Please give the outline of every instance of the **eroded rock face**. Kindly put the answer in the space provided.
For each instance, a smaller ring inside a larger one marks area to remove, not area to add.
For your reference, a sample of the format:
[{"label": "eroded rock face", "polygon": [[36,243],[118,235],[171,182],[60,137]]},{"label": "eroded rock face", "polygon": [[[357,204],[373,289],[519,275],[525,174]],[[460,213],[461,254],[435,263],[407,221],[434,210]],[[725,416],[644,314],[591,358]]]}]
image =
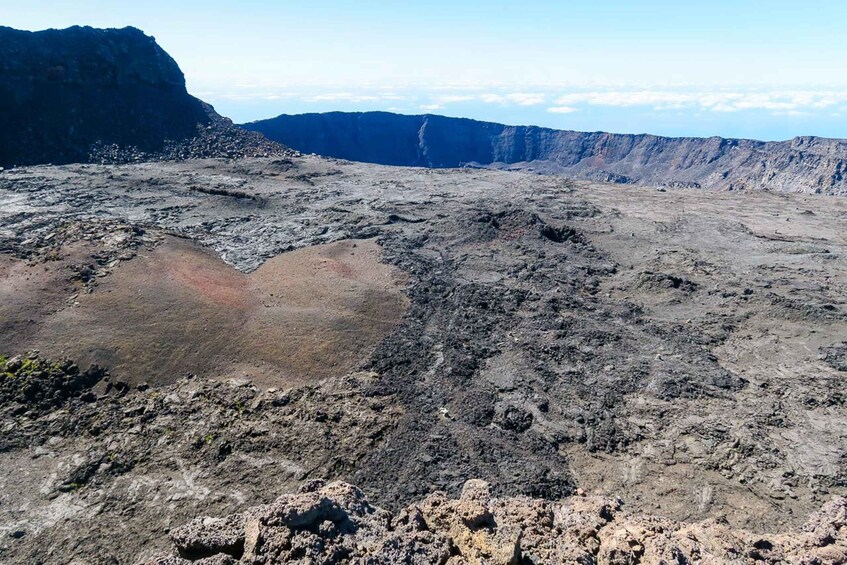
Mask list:
[{"label": "eroded rock face", "polygon": [[166,140],[184,139],[194,135],[198,124],[207,124],[210,120],[200,101],[187,93],[183,75],[175,61],[151,38],[135,28],[113,29],[95,29],[87,27],[73,27],[68,29],[29,32],[0,27],[0,125],[0,165],[5,166],[48,162],[63,163],[86,160],[91,145],[97,142],[136,147],[144,151],[156,151],[163,147]]},{"label": "eroded rock face", "polygon": [[781,143],[719,138],[672,138],[650,135],[637,135],[557,130],[532,126],[514,126],[433,115],[406,116],[382,112],[353,113],[331,112],[322,114],[284,115],[251,123],[244,126],[300,151],[353,160],[384,164],[438,168],[478,165],[556,173],[605,182],[658,184],[669,187],[730,189],[764,189],[785,191],[847,193],[846,161],[847,141],[801,136]]},{"label": "eroded rock face", "polygon": [[140,561],[145,565],[213,564],[332,563],[393,563],[462,565],[592,563],[622,564],[637,563],[840,563],[847,558],[847,499],[836,497],[819,509],[799,531],[773,535],[734,530],[718,520],[689,524],[651,516],[630,514],[622,509],[620,501],[596,495],[578,495],[555,503],[526,497],[494,498],[486,481],[467,480],[459,499],[451,499],[439,491],[393,515],[369,504],[362,491],[346,483],[309,482],[299,493],[279,497],[274,503],[253,507],[242,513],[220,518],[199,518],[170,532],[175,552]]},{"label": "eroded rock face", "polygon": [[43,163],[100,162],[128,162],[161,158],[266,156],[285,153],[284,148],[255,133],[245,131],[215,113],[211,107],[188,94],[183,74],[175,61],[149,36],[136,28],[104,29],[85,27],[29,32],[0,26],[0,167]]}]

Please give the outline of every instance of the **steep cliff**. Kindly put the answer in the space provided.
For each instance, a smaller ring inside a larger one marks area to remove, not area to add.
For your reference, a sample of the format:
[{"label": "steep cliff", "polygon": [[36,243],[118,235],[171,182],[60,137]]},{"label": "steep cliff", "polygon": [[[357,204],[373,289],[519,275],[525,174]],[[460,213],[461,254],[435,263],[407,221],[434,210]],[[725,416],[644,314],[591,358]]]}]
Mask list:
[{"label": "steep cliff", "polygon": [[760,189],[841,194],[847,193],[847,141],[809,137],[776,142],[718,138],[672,138],[641,134],[637,135],[557,130],[532,126],[513,126],[432,115],[409,116],[381,112],[355,113],[334,112],[323,114],[283,115],[243,126],[301,151],[354,160],[384,164],[441,168],[475,165],[525,169],[605,181],[733,190]]},{"label": "steep cliff", "polygon": [[149,152],[160,151],[167,142],[196,136],[198,125],[210,124],[210,117],[201,102],[187,93],[184,77],[177,64],[152,38],[135,28],[113,29],[97,29],[86,27],[30,32],[0,26],[0,166],[22,165],[47,162],[62,163],[88,160],[92,144],[116,145]]}]

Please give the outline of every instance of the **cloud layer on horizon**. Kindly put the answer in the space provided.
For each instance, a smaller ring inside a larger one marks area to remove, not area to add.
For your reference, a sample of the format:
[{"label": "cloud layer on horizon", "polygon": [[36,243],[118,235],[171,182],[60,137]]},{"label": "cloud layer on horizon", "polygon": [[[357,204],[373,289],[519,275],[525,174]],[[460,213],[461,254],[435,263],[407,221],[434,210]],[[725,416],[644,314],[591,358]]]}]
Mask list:
[{"label": "cloud layer on horizon", "polygon": [[564,85],[558,84],[451,83],[379,85],[353,85],[303,84],[282,86],[271,82],[260,84],[235,83],[224,89],[209,85],[201,89],[189,80],[189,90],[238,122],[269,118],[284,113],[292,114],[335,111],[386,111],[407,114],[433,113],[517,125],[535,125],[561,129],[683,136],[706,136],[739,137],[766,140],[788,139],[800,135],[847,138],[847,92],[832,85],[770,86],[765,85],[607,84]]},{"label": "cloud layer on horizon", "polygon": [[252,85],[241,85],[224,92],[208,90],[197,94],[212,101],[293,100],[308,104],[368,105],[372,106],[385,105],[430,111],[444,110],[450,107],[470,103],[520,107],[546,106],[546,112],[557,114],[570,114],[592,107],[627,108],[645,108],[656,112],[685,110],[690,111],[715,112],[765,111],[778,115],[800,115],[810,112],[830,111],[839,112],[847,105],[847,91],[827,89],[770,89],[737,87],[732,89],[638,88],[597,90],[534,89],[516,90],[502,87],[482,88],[476,86],[466,89],[459,85],[420,87],[405,86],[388,89],[371,87],[331,90],[326,87],[303,87],[296,90],[280,90]]}]

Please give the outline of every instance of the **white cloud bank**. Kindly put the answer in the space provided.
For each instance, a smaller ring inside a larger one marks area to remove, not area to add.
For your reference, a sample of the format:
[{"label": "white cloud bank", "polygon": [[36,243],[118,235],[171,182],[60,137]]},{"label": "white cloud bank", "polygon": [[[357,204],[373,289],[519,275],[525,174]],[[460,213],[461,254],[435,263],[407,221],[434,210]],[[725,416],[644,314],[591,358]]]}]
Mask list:
[{"label": "white cloud bank", "polygon": [[657,113],[668,112],[703,113],[763,112],[774,116],[801,117],[822,114],[835,117],[847,113],[847,90],[838,90],[832,86],[806,86],[784,87],[760,85],[702,86],[679,84],[653,85],[581,85],[468,83],[464,84],[422,84],[374,85],[355,87],[311,86],[297,85],[293,88],[263,84],[234,84],[230,90],[223,92],[206,91],[197,93],[204,99],[231,103],[280,102],[280,108],[298,104],[328,109],[379,109],[392,108],[407,112],[421,111],[462,113],[465,109],[456,107],[462,105],[487,105],[531,111],[536,108],[550,114],[563,115],[592,110],[638,108]]},{"label": "white cloud bank", "polygon": [[417,104],[421,109],[430,111],[441,110],[451,105],[471,103],[493,104],[503,106],[531,107],[548,104],[547,112],[557,114],[571,114],[587,107],[603,107],[620,108],[643,107],[659,112],[666,111],[705,111],[718,112],[767,111],[775,115],[800,116],[810,112],[830,109],[834,111],[847,104],[847,91],[823,90],[819,91],[793,90],[688,90],[682,89],[650,89],[577,91],[565,93],[535,91],[531,92],[497,91],[438,93],[437,88],[418,92],[326,92],[302,98],[309,103],[322,102],[375,103],[419,100]]},{"label": "white cloud bank", "polygon": [[554,107],[551,107],[546,110],[551,113],[564,114],[572,113],[578,111],[577,108],[570,106],[558,106]]},{"label": "white cloud bank", "polygon": [[478,102],[489,104],[529,106],[540,105],[546,103],[548,95],[541,93],[519,92],[487,92],[483,93],[473,93],[441,95],[434,96],[432,100],[432,104],[442,105],[459,103]]},{"label": "white cloud bank", "polygon": [[802,91],[798,90],[784,91],[696,91],[674,90],[616,90],[610,91],[575,92],[562,95],[555,99],[556,107],[551,107],[548,111],[555,112],[557,108],[571,108],[582,105],[617,107],[631,107],[642,106],[651,107],[658,111],[692,109],[720,112],[733,112],[745,110],[761,110],[784,114],[795,114],[799,112],[824,109],[840,105],[847,101],[847,92],[833,91]]}]

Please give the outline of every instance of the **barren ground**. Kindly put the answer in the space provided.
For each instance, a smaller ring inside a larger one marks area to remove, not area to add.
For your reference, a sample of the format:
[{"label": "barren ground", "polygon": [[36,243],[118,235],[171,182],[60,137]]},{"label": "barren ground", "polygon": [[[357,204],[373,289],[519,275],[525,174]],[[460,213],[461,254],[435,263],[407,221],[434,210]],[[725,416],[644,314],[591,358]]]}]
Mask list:
[{"label": "barren ground", "polygon": [[223,514],[271,499],[313,477],[342,479],[359,485],[376,503],[394,510],[439,488],[456,495],[467,478],[485,478],[497,495],[525,494],[555,499],[581,488],[623,498],[625,508],[685,521],[724,515],[732,526],[773,531],[796,526],[833,495],[847,492],[847,413],[842,384],[847,369],[846,240],[847,201],[839,198],[785,194],[657,190],[496,171],[402,169],[310,158],[31,168],[0,172],[0,353],[13,354],[32,349],[107,366],[112,380],[152,385],[119,393],[96,388],[98,397],[49,410],[3,408],[0,462],[0,529],[4,531],[2,560],[13,562],[63,562],[70,551],[82,562],[122,562],[126,554],[148,554],[167,545],[165,530],[198,514]]},{"label": "barren ground", "polygon": [[379,262],[380,250],[373,240],[344,241],[301,249],[271,259],[249,275],[223,263],[216,254],[189,240],[165,236],[160,244],[119,265],[89,294],[77,283],[72,300],[58,290],[70,283],[60,279],[75,258],[73,253],[47,267],[5,257],[9,265],[0,287],[9,299],[3,308],[3,319],[11,328],[5,335],[9,351],[33,349],[50,358],[69,356],[85,367],[93,363],[107,368],[129,383],[168,384],[187,374],[214,375],[218,378],[249,378],[261,386],[292,386],[351,371],[404,314],[406,300],[397,287],[402,274]]}]

